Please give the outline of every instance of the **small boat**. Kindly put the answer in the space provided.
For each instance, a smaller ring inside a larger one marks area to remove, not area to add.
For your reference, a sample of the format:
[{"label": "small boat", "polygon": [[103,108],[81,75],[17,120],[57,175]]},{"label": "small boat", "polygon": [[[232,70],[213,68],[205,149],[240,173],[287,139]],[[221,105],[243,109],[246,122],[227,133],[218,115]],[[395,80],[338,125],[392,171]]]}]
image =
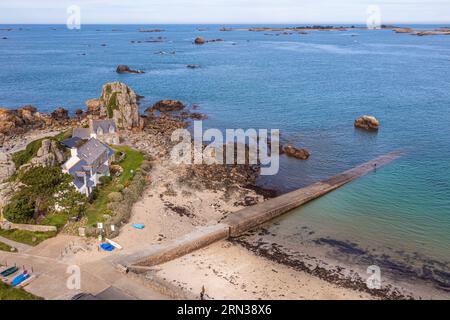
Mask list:
[{"label": "small boat", "polygon": [[133,227],[137,229],[144,229],[145,227],[145,225],[143,224],[133,224]]},{"label": "small boat", "polygon": [[112,251],[116,248],[114,246],[108,243],[102,243],[100,246],[100,248],[106,251]]},{"label": "small boat", "polygon": [[26,272],[28,271],[24,271],[23,273],[17,276],[12,280],[11,285],[13,287],[14,287],[18,285],[29,278],[30,276],[31,275]]},{"label": "small boat", "polygon": [[16,287],[21,288],[27,285],[33,281],[33,280],[37,278],[36,277],[35,275],[30,275],[30,277],[29,277],[23,281]]},{"label": "small boat", "polygon": [[0,273],[1,276],[3,277],[7,277],[17,272],[18,270],[19,269],[15,266],[14,266],[12,267],[11,267],[7,269]]}]

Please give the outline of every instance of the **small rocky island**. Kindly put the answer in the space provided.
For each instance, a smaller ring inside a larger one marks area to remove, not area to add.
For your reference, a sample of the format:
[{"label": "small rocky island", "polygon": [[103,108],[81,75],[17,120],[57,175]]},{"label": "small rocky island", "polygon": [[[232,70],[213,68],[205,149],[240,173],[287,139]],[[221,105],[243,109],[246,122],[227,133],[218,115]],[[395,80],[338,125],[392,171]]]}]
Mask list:
[{"label": "small rocky island", "polygon": [[374,116],[364,115],[355,120],[354,125],[357,128],[368,130],[375,131],[379,129],[380,123]]}]

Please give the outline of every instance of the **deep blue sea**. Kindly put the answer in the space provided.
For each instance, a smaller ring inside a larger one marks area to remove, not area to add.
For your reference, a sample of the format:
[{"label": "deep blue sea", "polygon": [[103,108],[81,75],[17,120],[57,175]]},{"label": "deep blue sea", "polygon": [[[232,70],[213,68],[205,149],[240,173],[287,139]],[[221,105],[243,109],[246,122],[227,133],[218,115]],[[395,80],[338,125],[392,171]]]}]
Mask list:
[{"label": "deep blue sea", "polygon": [[[432,261],[439,262],[439,272],[450,272],[450,36],[420,37],[383,30],[316,31],[305,34],[279,35],[275,32],[219,31],[220,25],[199,26],[195,25],[83,25],[80,31],[68,30],[65,26],[33,25],[13,25],[11,31],[0,30],[0,106],[13,108],[31,103],[44,112],[62,106],[72,111],[85,106],[83,101],[100,96],[102,84],[112,81],[123,81],[144,97],[142,109],[160,99],[177,99],[202,106],[199,110],[209,116],[204,126],[222,128],[280,128],[283,141],[309,150],[312,156],[306,162],[283,157],[279,175],[261,178],[260,184],[286,192],[332,175],[389,151],[403,150],[407,153],[403,158],[285,216],[275,225],[267,227],[279,235],[279,242],[293,247],[301,243],[300,230],[306,226],[321,236],[349,242],[381,254],[387,253],[413,257],[422,270]],[[364,114],[372,114],[382,122],[378,133],[368,133],[353,129],[353,119]],[[126,64],[135,69],[146,70],[142,75],[120,75],[115,72],[117,64]],[[212,39],[221,38],[226,41],[197,46],[192,43],[196,36]],[[140,27],[165,29],[159,33],[139,33]],[[187,69],[186,64],[199,64],[201,69]],[[415,26],[420,29],[440,26]],[[176,54],[157,54],[162,51]]]}]

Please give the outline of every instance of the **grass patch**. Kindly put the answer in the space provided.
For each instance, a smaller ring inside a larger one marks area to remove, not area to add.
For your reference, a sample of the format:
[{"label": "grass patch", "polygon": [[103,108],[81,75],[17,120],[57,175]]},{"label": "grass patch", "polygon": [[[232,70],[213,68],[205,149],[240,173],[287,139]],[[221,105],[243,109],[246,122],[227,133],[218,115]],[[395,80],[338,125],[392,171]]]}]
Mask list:
[{"label": "grass patch", "polygon": [[2,242],[0,242],[0,251],[4,251],[11,252],[12,247],[7,244],[6,244]]},{"label": "grass patch", "polygon": [[68,217],[66,215],[62,214],[61,214],[51,213],[53,214],[49,214],[39,223],[42,225],[53,226],[57,227],[58,230],[62,229],[67,222],[68,221]]},{"label": "grass patch", "polygon": [[42,140],[46,138],[42,138],[34,141],[28,144],[25,149],[17,152],[12,155],[12,159],[16,167],[16,169],[30,161],[33,157],[35,157],[42,144]]},{"label": "grass patch", "polygon": [[56,236],[56,232],[35,232],[24,230],[19,230],[15,229],[11,230],[4,230],[0,229],[0,236],[18,242],[30,245],[35,246],[45,240]]},{"label": "grass patch", "polygon": [[5,283],[4,284],[1,280],[0,283],[0,300],[43,300],[43,299],[25,291],[26,290],[11,287]]},{"label": "grass patch", "polygon": [[119,192],[117,185],[125,185],[130,182],[133,177],[134,172],[139,168],[144,160],[144,155],[138,151],[126,146],[119,146],[112,148],[117,152],[123,152],[126,154],[125,159],[118,164],[123,168],[123,172],[121,176],[112,180],[109,184],[102,186],[98,189],[98,194],[95,200],[87,207],[86,214],[89,226],[96,224],[98,222],[104,222],[103,215],[107,212],[108,196],[111,192]]}]

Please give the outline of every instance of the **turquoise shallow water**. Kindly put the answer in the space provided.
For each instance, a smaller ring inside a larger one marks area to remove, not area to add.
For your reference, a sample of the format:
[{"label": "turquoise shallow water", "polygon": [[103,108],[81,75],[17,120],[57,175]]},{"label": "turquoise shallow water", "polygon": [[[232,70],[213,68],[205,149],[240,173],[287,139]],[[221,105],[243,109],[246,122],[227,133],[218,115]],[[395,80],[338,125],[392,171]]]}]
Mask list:
[{"label": "turquoise shallow water", "polygon": [[[160,99],[179,99],[189,104],[195,103],[201,106],[200,111],[209,114],[205,127],[232,128],[280,128],[282,133],[282,140],[310,150],[312,155],[307,162],[282,157],[279,175],[259,179],[261,184],[285,192],[327,177],[384,153],[401,149],[407,153],[402,159],[290,214],[271,227],[279,235],[278,242],[296,243],[299,228],[307,225],[319,235],[356,243],[361,246],[374,248],[377,252],[401,252],[417,258],[418,264],[428,259],[448,263],[450,259],[450,62],[450,36],[419,37],[382,30],[377,31],[353,30],[342,32],[312,32],[306,35],[277,35],[273,33],[239,31],[219,32],[220,26],[206,26],[207,30],[200,32],[192,25],[146,26],[82,26],[81,31],[69,31],[63,26],[11,26],[13,31],[0,30],[0,57],[3,62],[0,74],[0,105],[12,108],[31,103],[46,112],[62,105],[72,111],[83,106],[85,100],[99,96],[102,84],[111,81],[123,81],[147,98],[142,102],[142,109]],[[381,120],[381,130],[376,134],[353,130],[353,120],[361,114],[372,114]],[[127,64],[132,68],[146,70],[144,75],[118,75],[114,71],[117,64]],[[225,42],[196,46],[191,43],[198,34],[208,39],[223,38]],[[161,33],[138,33],[140,27],[166,29]],[[163,42],[130,43],[132,41],[151,41],[163,36]],[[199,64],[202,68],[193,70],[185,68],[187,64]],[[159,51],[176,51],[176,55],[159,55]]]}]

